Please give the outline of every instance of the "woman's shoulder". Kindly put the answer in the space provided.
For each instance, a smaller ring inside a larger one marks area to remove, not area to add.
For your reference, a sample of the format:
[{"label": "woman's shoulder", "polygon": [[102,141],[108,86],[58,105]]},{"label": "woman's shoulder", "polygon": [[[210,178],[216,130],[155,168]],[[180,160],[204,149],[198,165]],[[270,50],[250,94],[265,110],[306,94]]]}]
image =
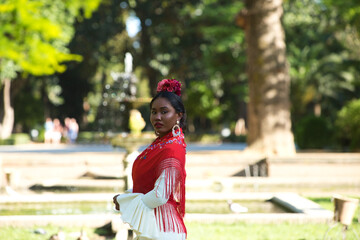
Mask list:
[{"label": "woman's shoulder", "polygon": [[158,145],[162,147],[169,146],[174,146],[179,145],[185,147],[186,147],[186,145],[185,140],[183,135],[178,136],[174,137],[173,137],[171,134],[171,133],[166,136],[162,138],[158,139],[154,141],[154,145]]},{"label": "woman's shoulder", "polygon": [[182,140],[184,139],[173,137],[175,138],[171,138],[165,139],[160,143],[159,144],[159,150],[164,153],[165,153],[166,151],[167,155],[174,153],[172,154],[178,154],[186,151],[186,143]]},{"label": "woman's shoulder", "polygon": [[184,140],[184,138],[176,137],[168,139],[165,143],[164,146],[164,147],[172,149],[184,149],[186,148],[186,144]]}]

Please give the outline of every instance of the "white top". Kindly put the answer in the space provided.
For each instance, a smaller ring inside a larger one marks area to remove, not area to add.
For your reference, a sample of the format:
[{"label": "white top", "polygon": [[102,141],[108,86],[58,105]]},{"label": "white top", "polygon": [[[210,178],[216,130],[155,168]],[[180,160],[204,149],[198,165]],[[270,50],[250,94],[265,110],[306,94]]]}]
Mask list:
[{"label": "white top", "polygon": [[[155,216],[154,209],[157,208],[159,215],[166,214],[162,208],[166,204],[168,200],[165,196],[166,183],[170,184],[174,183],[173,179],[165,179],[165,176],[169,176],[169,178],[175,178],[176,173],[171,167],[163,171],[155,183],[153,190],[152,190],[145,194],[139,193],[132,193],[132,189],[126,191],[125,194],[118,195],[117,200],[120,206],[120,211],[122,220],[130,225],[131,229],[135,232],[139,240],[145,239],[168,240],[186,240],[186,233],[168,232],[162,232],[160,229],[159,224],[161,224],[162,218],[161,216]],[[170,174],[166,174],[166,171],[171,171]],[[175,217],[173,221],[176,221]]]}]

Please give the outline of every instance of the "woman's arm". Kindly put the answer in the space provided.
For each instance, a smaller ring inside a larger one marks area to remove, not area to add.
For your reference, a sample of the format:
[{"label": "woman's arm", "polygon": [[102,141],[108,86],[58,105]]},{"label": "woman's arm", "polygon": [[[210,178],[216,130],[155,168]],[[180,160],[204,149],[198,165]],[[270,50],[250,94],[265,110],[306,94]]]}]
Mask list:
[{"label": "woman's arm", "polygon": [[150,208],[155,208],[160,206],[166,203],[168,200],[171,193],[168,192],[173,188],[173,184],[175,184],[175,179],[177,170],[174,168],[168,168],[163,170],[156,182],[153,189],[142,197],[142,199],[145,205]]}]

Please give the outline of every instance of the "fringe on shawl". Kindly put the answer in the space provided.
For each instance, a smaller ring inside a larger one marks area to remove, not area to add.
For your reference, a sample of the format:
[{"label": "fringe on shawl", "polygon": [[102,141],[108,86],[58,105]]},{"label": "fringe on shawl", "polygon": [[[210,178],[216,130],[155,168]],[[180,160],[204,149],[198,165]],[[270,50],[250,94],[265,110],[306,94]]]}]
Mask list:
[{"label": "fringe on shawl", "polygon": [[157,170],[157,177],[163,172],[165,173],[165,187],[163,193],[159,193],[165,198],[170,200],[165,204],[155,209],[155,215],[159,224],[160,230],[165,232],[169,232],[186,233],[186,229],[183,220],[185,213],[185,181],[186,175],[184,167],[178,159],[173,158],[169,158],[162,161]]}]

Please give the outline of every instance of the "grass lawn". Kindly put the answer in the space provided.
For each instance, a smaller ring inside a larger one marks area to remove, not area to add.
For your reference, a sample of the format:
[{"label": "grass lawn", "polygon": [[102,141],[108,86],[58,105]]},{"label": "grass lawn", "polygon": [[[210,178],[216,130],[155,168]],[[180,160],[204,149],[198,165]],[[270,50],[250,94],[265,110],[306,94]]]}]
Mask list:
[{"label": "grass lawn", "polygon": [[[329,224],[293,224],[289,223],[273,224],[249,224],[245,222],[241,222],[229,224],[219,222],[215,223],[190,222],[186,223],[188,231],[188,240],[232,240],[236,239],[243,240],[322,240],[329,227]],[[47,239],[59,230],[59,226],[33,227],[4,227],[0,228],[0,239],[9,240],[43,240]],[[109,235],[107,229],[99,229],[83,228],[91,240],[110,240],[114,239],[114,235]],[[79,228],[71,228],[63,227],[67,240],[76,239],[80,230]],[[317,202],[326,209],[333,210],[333,205],[330,198],[312,198],[313,201]],[[357,211],[350,229],[355,229],[360,237],[360,224],[358,221]],[[348,230],[348,235],[346,239],[351,240],[356,239],[352,232]],[[42,235],[34,233],[34,230],[42,228],[46,233]],[[341,232],[341,226],[339,225],[331,232]],[[331,239],[342,239],[340,234]]]},{"label": "grass lawn", "polygon": [[[235,239],[244,240],[322,240],[329,226],[326,224],[292,224],[288,223],[280,224],[250,224],[242,223],[230,224],[216,223],[212,224],[196,223],[187,224],[188,232],[188,240],[231,240]],[[340,232],[340,225],[331,232],[331,236]],[[358,235],[360,234],[360,224],[354,224],[351,226],[356,228]],[[347,240],[351,240],[355,239],[354,234],[349,232]],[[342,239],[340,238],[333,238],[331,239]]]},{"label": "grass lawn", "polygon": [[[51,226],[39,227],[33,226],[35,227],[0,227],[0,239],[9,240],[46,240],[50,238],[50,236],[58,232],[60,227],[55,226]],[[65,234],[66,238],[70,240],[72,239],[76,240],[79,235],[81,229],[77,228],[69,228],[65,227],[62,229]],[[93,229],[87,228],[83,228],[89,237],[97,237]],[[44,231],[44,234],[38,234],[33,231],[40,230]]]},{"label": "grass lawn", "polygon": [[[292,224],[288,223],[278,224],[248,224],[241,222],[232,224],[214,223],[209,224],[197,222],[186,223],[188,231],[188,240],[232,240],[236,239],[243,240],[322,240],[329,226],[326,224]],[[28,228],[10,227],[6,227],[0,228],[0,239],[9,240],[43,240],[48,239],[53,234],[57,232],[59,228],[55,226],[40,227],[47,232],[43,235],[34,233],[34,231],[37,227]],[[97,230],[86,228],[84,228],[91,240],[109,239],[107,240],[114,239],[114,236],[105,236]],[[64,227],[63,230],[65,233],[67,239],[76,239],[79,233],[79,228],[68,228]],[[351,227],[357,230],[358,234],[360,234],[360,224],[354,223]],[[356,239],[350,231],[347,238],[349,240]],[[340,233],[340,226],[335,229]],[[341,238],[332,238],[335,239],[342,239]]]}]

